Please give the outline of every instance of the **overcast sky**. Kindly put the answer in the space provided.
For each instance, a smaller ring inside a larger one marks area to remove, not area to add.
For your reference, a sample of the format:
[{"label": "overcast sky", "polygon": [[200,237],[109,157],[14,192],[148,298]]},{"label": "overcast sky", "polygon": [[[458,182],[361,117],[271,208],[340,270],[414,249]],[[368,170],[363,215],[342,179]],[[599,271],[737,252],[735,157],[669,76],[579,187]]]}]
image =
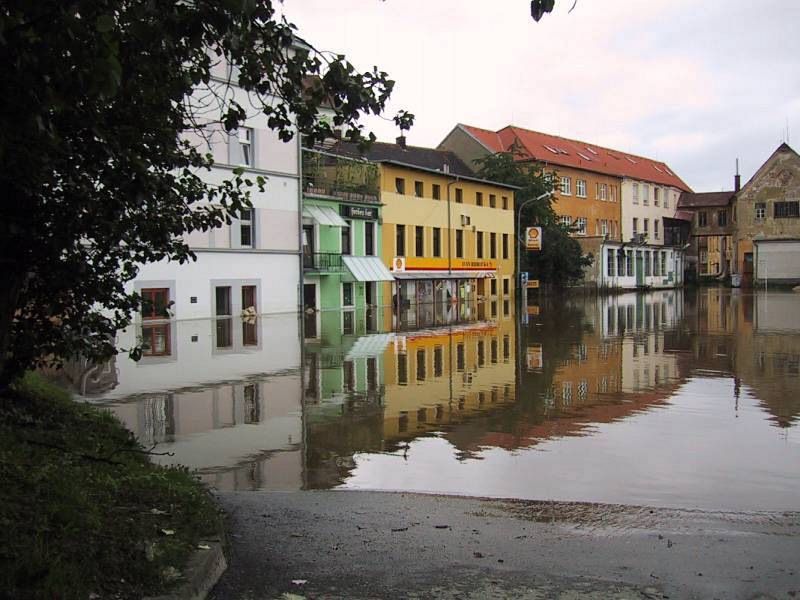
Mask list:
[{"label": "overcast sky", "polygon": [[[377,65],[397,81],[388,116],[403,107],[416,115],[416,124],[408,136],[410,144],[435,147],[458,121],[495,130],[510,124],[603,145],[667,162],[695,191],[731,190],[736,157],[745,182],[784,139],[787,119],[791,145],[800,150],[800,0],[580,0],[568,15],[573,0],[556,0],[557,10],[536,23],[529,16],[529,0],[286,0],[280,10],[299,27],[299,34],[318,48],[344,53],[361,70]],[[399,134],[392,123],[374,119],[367,122],[381,141],[392,141]]]}]

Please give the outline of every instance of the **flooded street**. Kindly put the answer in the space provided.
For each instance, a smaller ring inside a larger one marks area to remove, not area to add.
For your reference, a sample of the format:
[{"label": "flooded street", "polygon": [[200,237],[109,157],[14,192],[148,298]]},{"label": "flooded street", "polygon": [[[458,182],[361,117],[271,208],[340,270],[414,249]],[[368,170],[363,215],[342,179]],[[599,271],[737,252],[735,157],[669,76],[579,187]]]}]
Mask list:
[{"label": "flooded street", "polygon": [[133,327],[120,335],[119,346],[125,349],[139,336],[152,341],[149,353],[137,364],[122,355],[104,369],[87,371],[82,379],[84,396],[110,409],[149,447],[172,454],[155,458],[196,468],[206,482],[221,490],[287,490],[339,488],[412,491],[537,500],[575,501],[739,511],[800,510],[800,294],[710,288],[605,296],[542,297],[539,304],[518,311],[510,302],[446,306],[433,305],[396,317],[391,310],[328,312],[305,316],[306,340],[295,314],[249,319],[195,320]]}]

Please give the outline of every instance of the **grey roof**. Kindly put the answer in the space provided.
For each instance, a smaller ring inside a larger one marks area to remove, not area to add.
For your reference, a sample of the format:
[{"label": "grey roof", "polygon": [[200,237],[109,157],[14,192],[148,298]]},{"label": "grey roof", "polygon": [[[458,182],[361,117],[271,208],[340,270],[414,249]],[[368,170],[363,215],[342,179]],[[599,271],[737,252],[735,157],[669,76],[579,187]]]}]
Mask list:
[{"label": "grey roof", "polygon": [[695,193],[683,192],[679,198],[678,207],[681,208],[706,207],[718,207],[727,206],[736,192],[734,191],[724,191],[720,192],[713,192]]}]

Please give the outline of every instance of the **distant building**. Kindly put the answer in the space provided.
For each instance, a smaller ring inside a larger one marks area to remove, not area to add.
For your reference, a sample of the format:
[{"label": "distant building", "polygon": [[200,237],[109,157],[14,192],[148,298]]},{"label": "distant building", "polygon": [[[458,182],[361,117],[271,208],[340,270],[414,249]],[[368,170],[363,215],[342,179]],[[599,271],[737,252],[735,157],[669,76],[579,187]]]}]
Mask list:
[{"label": "distant building", "polygon": [[735,273],[741,276],[742,285],[765,283],[800,284],[800,157],[789,145],[784,142],[769,158],[735,196],[733,203]]},{"label": "distant building", "polygon": [[664,163],[591,144],[511,126],[495,131],[459,124],[444,139],[438,147],[452,151],[469,164],[492,153],[514,151],[518,161],[543,164],[545,171],[555,178],[555,210],[564,223],[574,228],[574,235],[585,253],[592,253],[596,260],[586,273],[586,284],[600,288],[671,287],[682,283],[683,260],[681,247],[665,247],[664,221],[675,216],[679,193],[691,189]]},{"label": "distant building", "polygon": [[701,193],[685,192],[681,194],[679,201],[679,209],[690,213],[691,219],[690,249],[687,253],[687,268],[692,271],[693,279],[698,280],[717,278],[726,278],[731,272],[733,256],[733,228],[732,202],[735,191]]}]

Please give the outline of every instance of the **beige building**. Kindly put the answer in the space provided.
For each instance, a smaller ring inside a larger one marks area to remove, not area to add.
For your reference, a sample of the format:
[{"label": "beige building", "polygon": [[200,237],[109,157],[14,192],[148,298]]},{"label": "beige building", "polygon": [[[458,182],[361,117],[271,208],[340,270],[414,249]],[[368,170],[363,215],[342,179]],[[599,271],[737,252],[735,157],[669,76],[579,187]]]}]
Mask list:
[{"label": "beige building", "polygon": [[742,285],[767,283],[800,284],[800,156],[784,142],[769,158],[736,195],[733,202],[735,273],[741,275]]}]

